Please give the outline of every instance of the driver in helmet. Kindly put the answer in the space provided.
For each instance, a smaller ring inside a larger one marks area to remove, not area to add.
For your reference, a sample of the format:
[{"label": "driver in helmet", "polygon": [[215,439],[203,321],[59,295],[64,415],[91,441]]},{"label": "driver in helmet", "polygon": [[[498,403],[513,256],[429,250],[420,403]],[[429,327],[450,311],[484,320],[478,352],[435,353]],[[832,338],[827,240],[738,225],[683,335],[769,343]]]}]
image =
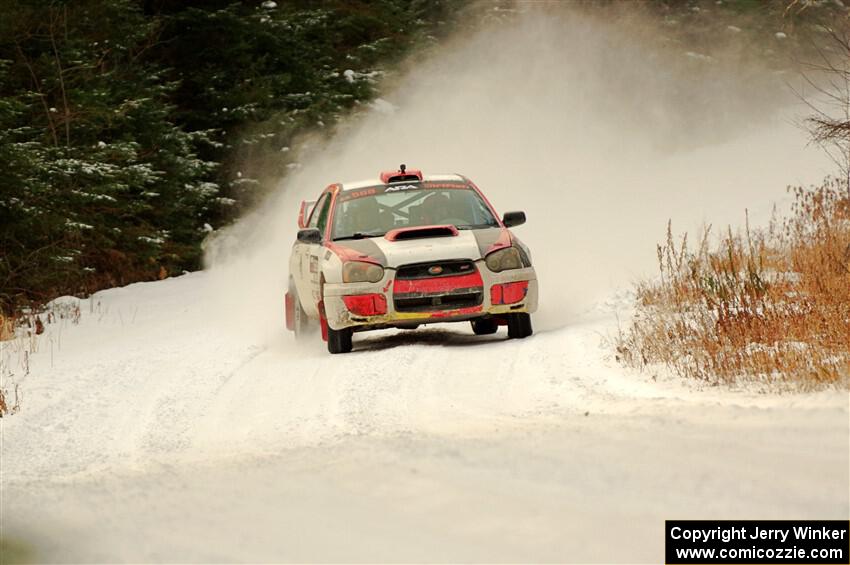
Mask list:
[{"label": "driver in helmet", "polygon": [[429,196],[423,203],[423,213],[422,217],[425,222],[432,225],[437,224],[442,224],[452,217],[451,208],[451,203],[448,197],[440,192]]},{"label": "driver in helmet", "polygon": [[367,197],[351,202],[346,214],[350,219],[351,231],[365,233],[383,233],[390,229],[392,225],[392,221],[390,216],[387,212],[381,211],[378,203],[376,199]]}]

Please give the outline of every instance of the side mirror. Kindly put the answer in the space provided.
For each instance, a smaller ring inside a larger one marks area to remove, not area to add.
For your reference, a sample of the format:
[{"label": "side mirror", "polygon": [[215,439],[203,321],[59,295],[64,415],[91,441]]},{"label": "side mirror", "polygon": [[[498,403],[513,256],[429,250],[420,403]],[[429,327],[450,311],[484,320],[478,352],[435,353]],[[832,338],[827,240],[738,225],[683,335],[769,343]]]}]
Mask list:
[{"label": "side mirror", "polygon": [[513,211],[509,212],[506,212],[503,217],[503,224],[507,227],[512,227],[520,225],[526,223],[526,217],[524,211]]},{"label": "side mirror", "polygon": [[322,239],[321,232],[316,228],[306,228],[298,231],[297,236],[297,241],[308,244],[316,244],[321,243]]}]

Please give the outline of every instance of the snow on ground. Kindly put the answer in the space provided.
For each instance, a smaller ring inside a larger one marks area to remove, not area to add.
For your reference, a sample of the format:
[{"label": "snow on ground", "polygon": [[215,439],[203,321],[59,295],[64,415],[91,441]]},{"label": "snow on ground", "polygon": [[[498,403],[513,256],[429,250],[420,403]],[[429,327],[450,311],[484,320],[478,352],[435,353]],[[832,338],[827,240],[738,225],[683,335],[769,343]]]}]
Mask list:
[{"label": "snow on ground", "polygon": [[465,325],[441,325],[413,331],[357,335],[353,354],[330,357],[319,339],[299,345],[276,326],[253,333],[229,326],[210,298],[211,275],[199,273],[105,291],[82,303],[80,324],[50,324],[21,387],[26,392],[20,414],[2,419],[2,517],[4,534],[32,545],[39,559],[55,562],[242,561],[658,561],[663,545],[664,518],[846,518],[848,514],[848,397],[846,391],[773,396],[718,388],[704,389],[672,378],[631,372],[616,365],[602,341],[616,330],[615,308],[603,304],[558,330],[543,332],[523,341],[505,341],[505,335],[474,337]]},{"label": "snow on ground", "polygon": [[[576,15],[555,19],[549,11],[475,34],[416,68],[366,119],[347,125],[327,144],[293,146],[299,164],[266,204],[231,230],[220,230],[206,250],[214,270],[101,292],[81,304],[81,322],[50,324],[24,378],[17,342],[0,342],[0,361],[13,369],[24,396],[19,414],[0,420],[0,527],[3,535],[32,545],[41,560],[54,562],[483,561],[660,562],[665,518],[846,518],[850,512],[848,393],[765,395],[756,390],[702,387],[664,374],[638,373],[618,366],[606,341],[626,318],[629,294],[614,294],[589,311],[587,305],[653,271],[655,246],[671,217],[676,231],[706,224],[742,223],[745,208],[754,226],[763,223],[786,183],[816,183],[832,167],[793,125],[784,96],[760,69],[719,60],[699,70],[678,51],[664,54],[644,45],[643,30]],[[526,209],[530,221],[516,232],[532,248],[541,284],[541,310],[535,316],[538,333],[524,341],[507,341],[504,334],[475,338],[464,324],[357,335],[352,354],[330,357],[319,339],[297,344],[282,330],[282,291],[298,203],[332,182],[363,178],[403,162],[429,173],[459,171],[475,179],[499,210]]]}]

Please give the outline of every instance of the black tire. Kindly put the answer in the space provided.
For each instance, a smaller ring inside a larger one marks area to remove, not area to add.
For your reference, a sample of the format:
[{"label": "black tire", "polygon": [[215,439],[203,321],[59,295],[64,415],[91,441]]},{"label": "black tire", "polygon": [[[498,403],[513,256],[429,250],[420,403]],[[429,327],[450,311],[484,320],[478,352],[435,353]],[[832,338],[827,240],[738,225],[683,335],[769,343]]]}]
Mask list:
[{"label": "black tire", "polygon": [[329,327],[327,329],[328,338],[327,343],[328,351],[332,354],[347,353],[352,350],[352,336],[353,332],[351,328],[345,328],[341,330],[335,330]]},{"label": "black tire", "polygon": [[483,319],[471,320],[471,324],[474,334],[479,335],[490,335],[496,333],[498,329],[498,324],[496,320],[491,318],[485,318]]},{"label": "black tire", "polygon": [[521,339],[532,335],[533,331],[530,314],[526,313],[508,314],[508,337],[512,339]]},{"label": "black tire", "polygon": [[301,302],[294,284],[290,281],[290,294],[292,295],[294,302],[294,313],[293,311],[294,321],[293,330],[296,339],[302,339],[311,329],[310,321],[301,304]]}]

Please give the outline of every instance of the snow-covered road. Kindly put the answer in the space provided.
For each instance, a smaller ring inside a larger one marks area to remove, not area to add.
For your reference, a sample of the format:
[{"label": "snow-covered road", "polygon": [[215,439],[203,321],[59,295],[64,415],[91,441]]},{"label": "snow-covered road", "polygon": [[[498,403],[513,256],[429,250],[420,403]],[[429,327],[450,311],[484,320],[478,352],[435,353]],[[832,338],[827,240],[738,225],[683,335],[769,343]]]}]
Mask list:
[{"label": "snow-covered road", "polygon": [[[770,396],[751,391],[697,388],[669,377],[635,373],[618,366],[602,343],[616,328],[616,299],[574,318],[568,326],[509,343],[502,335],[478,338],[462,325],[357,336],[353,354],[330,357],[319,340],[297,345],[277,327],[249,333],[225,325],[230,317],[212,307],[208,272],[105,291],[82,303],[81,322],[50,324],[20,384],[24,394],[21,413],[2,420],[2,514],[4,534],[31,544],[43,560],[72,562],[155,561],[658,561],[662,555],[664,518],[845,518],[850,514],[847,392]],[[18,356],[10,342],[3,343],[4,360],[14,363]]]},{"label": "snow-covered road", "polygon": [[[211,271],[105,291],[81,302],[81,323],[49,323],[34,355],[25,360],[17,341],[0,342],[0,362],[11,369],[23,395],[19,414],[0,420],[0,535],[30,545],[40,560],[55,562],[366,561],[661,562],[665,518],[847,518],[850,513],[850,416],[847,391],[765,395],[757,389],[701,388],[666,374],[638,373],[617,365],[608,338],[627,322],[630,282],[654,273],[655,247],[671,217],[675,233],[709,224],[764,224],[787,184],[817,183],[834,168],[794,124],[807,109],[782,86],[788,80],[749,48],[706,63],[666,36],[671,22],[594,16],[581,10],[529,9],[525,16],[504,18],[495,6],[491,23],[455,39],[389,80],[380,109],[339,123],[330,139],[308,137],[291,147],[298,160],[277,191],[231,229],[217,230],[206,247]],[[330,357],[320,340],[297,344],[283,331],[282,298],[299,201],[314,198],[327,183],[367,178],[403,162],[429,173],[460,172],[473,178],[500,212],[522,208],[530,220],[516,232],[531,248],[542,290],[534,337],[509,343],[503,334],[476,338],[464,324],[357,335],[352,354]]]}]

